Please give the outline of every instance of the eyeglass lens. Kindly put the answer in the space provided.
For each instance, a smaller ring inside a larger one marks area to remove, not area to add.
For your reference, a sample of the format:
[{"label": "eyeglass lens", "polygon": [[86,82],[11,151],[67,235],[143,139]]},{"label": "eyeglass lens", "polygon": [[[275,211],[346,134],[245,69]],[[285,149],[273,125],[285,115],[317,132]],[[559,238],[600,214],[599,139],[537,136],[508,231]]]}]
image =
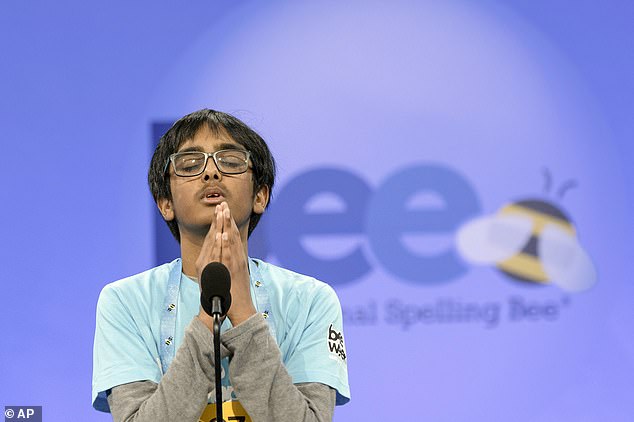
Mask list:
[{"label": "eyeglass lens", "polygon": [[[188,152],[175,155],[173,161],[176,174],[182,176],[192,176],[197,175],[203,172],[205,167],[208,155],[214,157],[214,155],[201,152]],[[248,167],[248,156],[246,151],[236,150],[222,150],[215,153],[215,162],[218,168],[222,173],[229,174],[237,174],[245,172]]]}]

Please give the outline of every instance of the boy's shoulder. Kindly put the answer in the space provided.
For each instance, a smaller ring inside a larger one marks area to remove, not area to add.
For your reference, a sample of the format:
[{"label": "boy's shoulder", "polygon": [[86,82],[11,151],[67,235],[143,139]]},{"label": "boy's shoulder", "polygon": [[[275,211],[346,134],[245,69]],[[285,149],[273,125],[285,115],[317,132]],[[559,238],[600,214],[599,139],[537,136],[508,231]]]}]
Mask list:
[{"label": "boy's shoulder", "polygon": [[120,298],[129,297],[151,297],[157,294],[164,294],[171,273],[176,266],[180,266],[180,258],[171,262],[160,265],[130,276],[115,281],[108,284],[102,289],[101,296],[116,296]]},{"label": "boy's shoulder", "polygon": [[334,289],[326,283],[313,277],[263,261],[259,259],[250,258],[255,264],[258,272],[264,281],[268,280],[273,288],[279,293],[285,295],[292,295],[298,297],[329,297],[335,294]]}]

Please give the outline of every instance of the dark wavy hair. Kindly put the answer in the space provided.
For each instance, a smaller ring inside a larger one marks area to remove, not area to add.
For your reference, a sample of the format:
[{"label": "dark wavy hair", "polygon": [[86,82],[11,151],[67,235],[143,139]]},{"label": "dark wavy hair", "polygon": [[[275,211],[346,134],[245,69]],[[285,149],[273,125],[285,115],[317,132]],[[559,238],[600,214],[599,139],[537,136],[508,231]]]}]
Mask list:
[{"label": "dark wavy hair", "polygon": [[[170,155],[178,151],[179,147],[186,141],[193,138],[205,124],[214,135],[228,134],[233,140],[251,152],[251,160],[253,165],[254,185],[254,192],[267,185],[271,196],[276,174],[275,161],[266,143],[261,136],[239,119],[226,113],[208,109],[203,109],[187,115],[178,120],[161,138],[154,152],[150,165],[148,175],[148,182],[153,197],[156,203],[160,199],[172,199],[169,171],[165,170]],[[180,244],[180,234],[177,221],[175,219],[166,222],[170,230]],[[248,232],[249,237],[260,220],[261,214],[252,213],[250,217]]]}]

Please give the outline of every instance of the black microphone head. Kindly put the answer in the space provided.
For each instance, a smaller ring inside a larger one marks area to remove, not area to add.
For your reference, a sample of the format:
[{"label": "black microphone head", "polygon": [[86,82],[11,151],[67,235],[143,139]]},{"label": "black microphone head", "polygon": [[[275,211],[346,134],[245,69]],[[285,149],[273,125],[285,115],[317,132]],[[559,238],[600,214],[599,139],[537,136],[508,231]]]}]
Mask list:
[{"label": "black microphone head", "polygon": [[212,297],[219,297],[221,304],[221,314],[225,316],[231,305],[231,295],[230,291],[231,285],[231,278],[230,273],[226,266],[219,262],[210,262],[203,270],[200,281],[202,289],[201,294],[201,304],[206,313],[212,315]]}]

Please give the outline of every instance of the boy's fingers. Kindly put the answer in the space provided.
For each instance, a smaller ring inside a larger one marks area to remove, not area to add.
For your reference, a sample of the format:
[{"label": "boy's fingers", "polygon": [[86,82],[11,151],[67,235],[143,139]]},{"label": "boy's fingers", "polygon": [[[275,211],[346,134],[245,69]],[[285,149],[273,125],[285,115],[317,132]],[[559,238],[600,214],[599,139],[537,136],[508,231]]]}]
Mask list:
[{"label": "boy's fingers", "polygon": [[216,207],[215,215],[216,225],[216,231],[222,233],[224,220],[223,219],[223,211],[222,213],[224,203],[222,203],[217,206]]},{"label": "boy's fingers", "polygon": [[211,220],[210,228],[205,238],[202,246],[201,251],[199,256],[206,257],[212,253],[214,246],[216,238],[216,233],[218,232],[219,222],[220,221],[218,217],[219,213],[219,207],[216,207],[214,211],[214,215]]},{"label": "boy's fingers", "polygon": [[209,262],[222,262],[223,252],[223,246],[221,240],[221,233],[217,232],[215,236],[214,243],[214,247],[212,251],[211,257],[211,261]]},{"label": "boy's fingers", "polygon": [[228,235],[227,233],[222,233],[221,238],[222,249],[224,253],[223,254],[223,262],[230,270],[232,256]]}]

